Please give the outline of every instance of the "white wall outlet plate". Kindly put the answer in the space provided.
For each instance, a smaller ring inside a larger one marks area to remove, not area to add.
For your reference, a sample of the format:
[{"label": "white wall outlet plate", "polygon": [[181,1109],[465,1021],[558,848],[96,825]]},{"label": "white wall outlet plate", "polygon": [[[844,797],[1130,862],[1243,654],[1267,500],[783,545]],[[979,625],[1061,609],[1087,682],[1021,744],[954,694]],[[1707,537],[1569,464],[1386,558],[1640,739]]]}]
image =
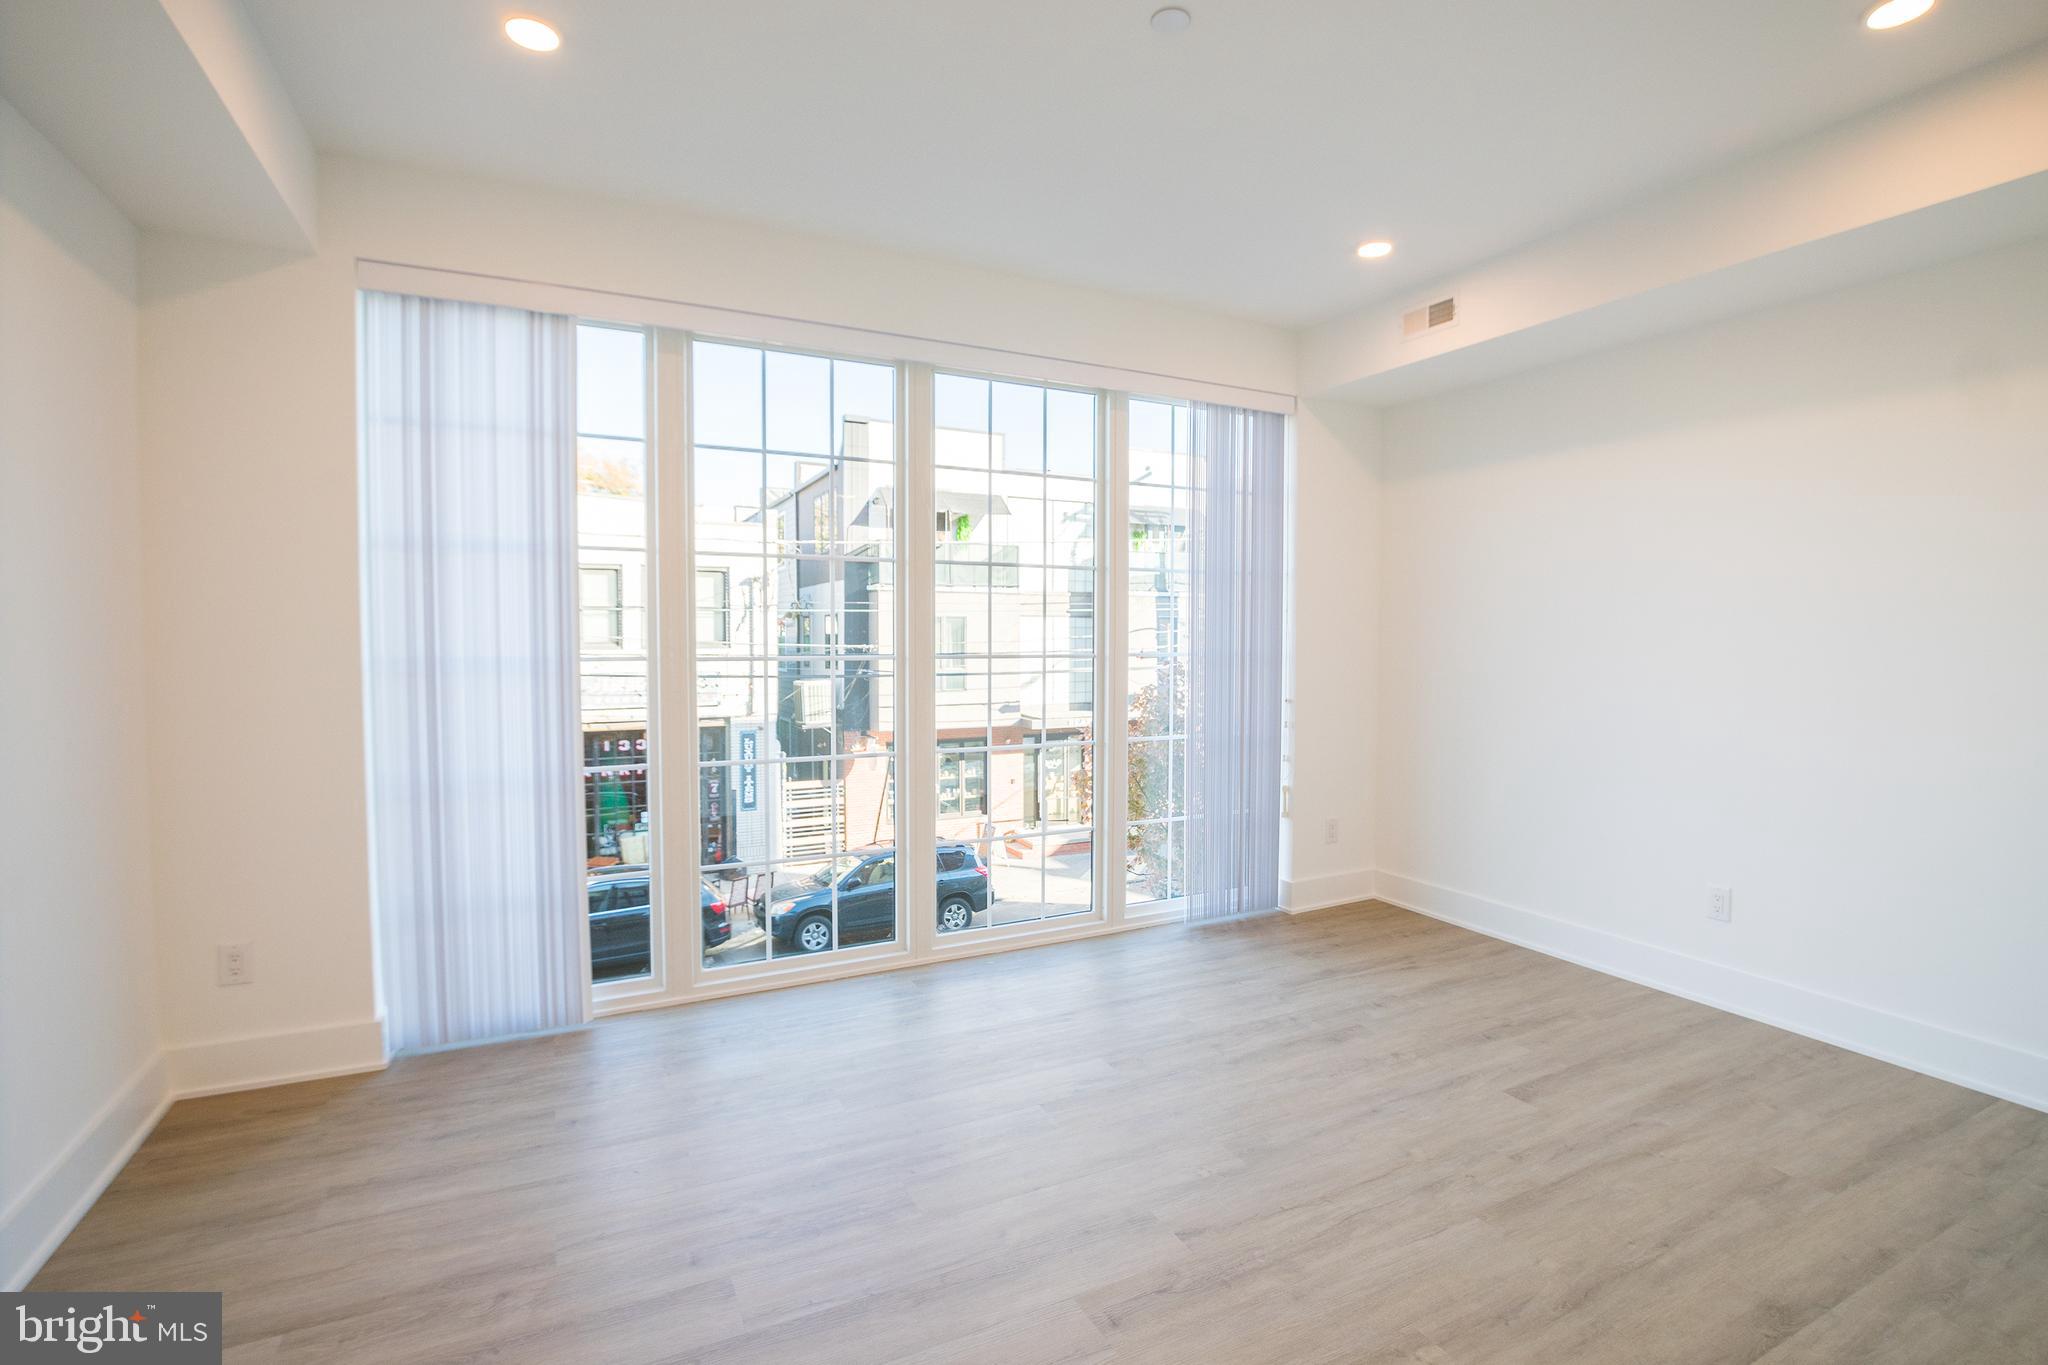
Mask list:
[{"label": "white wall outlet plate", "polygon": [[1732,919],[1732,889],[1724,886],[1709,886],[1707,916],[1714,921],[1727,922]]},{"label": "white wall outlet plate", "polygon": [[253,961],[249,944],[222,944],[217,946],[217,984],[223,986],[250,984],[253,980]]}]

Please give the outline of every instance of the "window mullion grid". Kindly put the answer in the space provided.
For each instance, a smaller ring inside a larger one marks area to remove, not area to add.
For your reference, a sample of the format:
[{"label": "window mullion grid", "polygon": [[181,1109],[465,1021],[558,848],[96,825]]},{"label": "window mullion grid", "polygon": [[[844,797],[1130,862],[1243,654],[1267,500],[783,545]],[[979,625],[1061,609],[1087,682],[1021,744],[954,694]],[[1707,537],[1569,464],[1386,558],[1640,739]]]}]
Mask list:
[{"label": "window mullion grid", "polygon": [[[847,642],[847,561],[839,556],[841,534],[839,492],[842,475],[840,433],[832,429],[834,383],[833,366],[826,364],[827,412],[825,494],[827,513],[825,526],[813,525],[813,544],[824,557],[826,582],[832,586],[827,606],[824,676],[832,702],[826,732],[825,776],[829,800],[828,868],[832,875],[830,887],[831,945],[835,951],[845,947],[840,921],[840,880],[841,856],[845,851],[845,817],[843,803],[837,682],[844,677]],[[763,400],[763,446],[768,445],[766,349],[764,353]]]},{"label": "window mullion grid", "polygon": [[[774,589],[779,560],[769,554],[789,554],[795,565],[803,543],[799,535],[780,546],[772,546],[769,525],[769,453],[767,348],[763,347],[758,356],[759,415],[757,421],[759,487],[754,497],[762,509],[762,583],[771,603],[779,606]],[[779,732],[776,703],[782,692],[784,660],[778,623],[763,634],[764,716],[773,730]],[[782,825],[773,845],[773,858],[789,859],[787,804],[790,800],[790,756],[775,744],[777,783],[784,809],[776,814]],[[777,954],[773,934],[769,933],[763,943],[763,961],[773,961]],[[764,932],[769,927],[771,905],[764,899],[760,907]],[[731,812],[736,800],[729,783],[724,786],[726,809]],[[800,642],[806,620],[799,606],[796,622],[797,637]],[[792,529],[800,525],[800,513],[793,501],[790,510]],[[737,853],[728,847],[724,858],[732,862]],[[775,881],[771,871],[769,885]]]},{"label": "window mullion grid", "polygon": [[[1041,386],[1036,484],[1040,524],[1035,535],[1039,560],[1038,647],[1036,686],[1039,712],[1036,727],[1020,736],[1025,749],[1024,769],[1037,816],[1036,838],[1030,842],[1035,854],[1037,890],[1035,922],[1043,922],[1049,911],[1049,864],[1054,841],[1050,815],[1047,736],[1054,705],[1051,645],[1051,609],[1056,596],[1066,600],[1066,592],[1055,593],[1056,575],[1063,570],[1055,566],[1052,539],[1053,527],[1048,425],[1051,393]],[[991,384],[990,440],[993,453],[993,384]],[[1070,589],[1071,582],[1058,586]]]},{"label": "window mullion grid", "polygon": [[[906,668],[911,661],[936,661],[935,412],[931,366],[897,365],[896,478],[902,504],[895,531],[895,774],[900,928],[912,958],[937,955],[935,879],[905,876],[904,868],[937,867],[937,669]],[[671,889],[694,889],[701,878],[696,687],[697,638],[693,471],[695,459],[688,419],[688,336],[663,329],[656,337],[657,459],[661,460],[653,554],[688,571],[655,575],[669,590],[654,593],[660,624],[658,677],[649,690],[660,702],[660,845],[671,876],[660,879],[666,927],[694,925],[696,901]],[[1125,919],[1124,843],[1127,837],[1127,801],[1115,797],[1128,781],[1129,491],[1130,462],[1127,394],[1098,390],[1093,638],[1095,779],[1093,783],[1094,913],[1113,925]],[[669,995],[693,995],[708,985],[694,933],[668,933]],[[1049,493],[1042,500],[1045,598],[1052,598],[1054,530]],[[992,556],[983,573],[983,634],[994,620],[996,564]],[[764,634],[763,686],[777,686],[779,643]],[[1040,810],[1040,916],[1046,908],[1048,821]],[[1040,639],[1040,687],[1052,686],[1051,641]],[[981,762],[989,764],[994,742],[992,711],[983,713]],[[985,639],[981,654],[989,690],[997,680],[991,639]],[[764,354],[761,471],[766,478],[766,379]],[[842,843],[835,781],[832,828],[835,854]],[[1043,734],[1020,737],[1043,761]],[[997,469],[991,459],[986,469],[991,502]],[[761,554],[769,554],[770,527],[763,521]],[[842,456],[835,443],[830,459],[835,472]]]},{"label": "window mullion grid", "polygon": [[1125,850],[1129,801],[1126,795],[1128,748],[1128,603],[1129,395],[1121,392],[1108,392],[1099,403],[1097,554],[1095,641],[1096,698],[1094,812],[1096,907],[1111,926],[1123,923],[1126,913]]}]

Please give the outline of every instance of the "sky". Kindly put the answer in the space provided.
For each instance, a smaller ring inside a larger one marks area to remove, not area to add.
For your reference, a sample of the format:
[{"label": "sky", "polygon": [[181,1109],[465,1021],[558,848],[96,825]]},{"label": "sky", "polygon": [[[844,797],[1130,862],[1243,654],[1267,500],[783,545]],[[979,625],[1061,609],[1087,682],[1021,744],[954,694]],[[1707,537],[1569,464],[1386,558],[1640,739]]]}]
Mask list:
[{"label": "sky", "polygon": [[[829,458],[847,418],[894,421],[895,373],[891,366],[700,341],[692,342],[694,440],[696,445]],[[957,433],[991,433],[990,442],[955,437],[943,443],[942,461],[984,468],[994,459],[1006,471],[1090,477],[1094,471],[1097,396],[1087,392],[942,374],[933,382],[936,426]],[[585,323],[578,328],[578,431],[585,435],[644,441],[646,368],[643,332]],[[1134,451],[1186,450],[1186,406],[1135,400],[1130,405],[1130,442]]]}]

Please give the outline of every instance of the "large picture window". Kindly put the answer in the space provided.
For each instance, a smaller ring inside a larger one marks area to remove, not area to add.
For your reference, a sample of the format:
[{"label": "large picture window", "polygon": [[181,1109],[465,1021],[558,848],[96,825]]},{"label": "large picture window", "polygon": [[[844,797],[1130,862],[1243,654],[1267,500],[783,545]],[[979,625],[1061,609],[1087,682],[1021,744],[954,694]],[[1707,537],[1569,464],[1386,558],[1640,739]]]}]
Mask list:
[{"label": "large picture window", "polygon": [[649,535],[646,335],[642,330],[582,324],[577,330],[577,404],[576,513],[585,852],[592,978],[601,982],[649,975],[658,941],[651,905],[653,842],[649,776]]},{"label": "large picture window", "polygon": [[1187,734],[1189,667],[1184,629],[1189,589],[1189,538],[1193,495],[1189,405],[1134,399],[1129,404],[1127,603],[1127,804],[1125,862],[1126,904],[1137,908],[1186,896]]},{"label": "large picture window", "polygon": [[936,835],[941,849],[969,849],[988,870],[992,895],[974,908],[972,923],[1001,926],[1083,913],[1094,907],[1093,780],[1096,738],[1094,632],[1097,575],[1098,396],[1093,393],[938,373],[933,385],[934,593],[939,764]]},{"label": "large picture window", "polygon": [[707,927],[702,957],[707,968],[823,953],[900,938],[894,885],[896,696],[895,371],[887,366],[698,340],[690,347],[696,601],[695,693],[699,742],[698,821],[702,900],[725,907],[723,932]]},{"label": "large picture window", "polygon": [[[1190,576],[1198,519],[1197,409],[1187,403],[593,323],[578,328],[577,600],[591,965],[602,998],[685,997],[1022,939],[1086,932],[1184,912],[1190,903]],[[1117,850],[1121,871],[1097,865],[1103,845]]]}]

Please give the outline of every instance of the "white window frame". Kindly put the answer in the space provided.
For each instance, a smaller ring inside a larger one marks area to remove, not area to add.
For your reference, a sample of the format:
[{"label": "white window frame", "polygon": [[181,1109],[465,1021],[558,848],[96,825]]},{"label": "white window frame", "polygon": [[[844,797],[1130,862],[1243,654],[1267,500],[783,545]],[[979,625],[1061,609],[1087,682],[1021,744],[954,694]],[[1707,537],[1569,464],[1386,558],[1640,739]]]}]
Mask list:
[{"label": "white window frame", "polygon": [[[1098,793],[1123,789],[1098,785],[1089,832],[1093,851],[1092,902],[1086,911],[1008,925],[989,925],[948,934],[934,942],[927,960],[942,960],[1104,932],[1121,926],[1122,870],[1120,852],[1112,869],[1105,869],[1103,854],[1121,834],[1121,813]],[[1102,614],[1109,570],[1108,557],[1119,538],[1109,533],[1110,515],[1121,515],[1120,502],[1113,507],[1110,493],[1120,470],[1127,468],[1127,452],[1113,452],[1112,443],[1118,428],[1111,414],[1123,397],[1114,391],[1061,383],[1019,373],[978,370],[948,365],[945,373],[970,379],[1023,384],[1090,394],[1095,399],[1095,557],[1097,612],[1092,745],[1099,774],[1121,722],[1105,710],[1102,637],[1121,627],[1107,625]],[[926,391],[917,428],[927,444],[922,457],[923,496],[914,523],[919,529],[936,526],[935,463],[929,444],[936,437],[930,386],[939,366],[922,368]],[[930,535],[920,535],[922,577],[915,583],[920,616],[928,623],[934,621],[935,581],[934,546]],[[927,805],[913,816],[936,843],[936,775],[934,771]],[[928,715],[916,743],[936,759],[936,725]],[[925,655],[933,660],[931,685],[917,690],[928,700],[936,702],[936,650]],[[990,564],[991,592],[995,591],[995,563]]]},{"label": "white window frame", "polygon": [[[1116,693],[1119,724],[1128,733],[1129,607],[1129,563],[1128,504],[1130,481],[1130,453],[1128,441],[1128,402],[1133,398],[1176,406],[1185,405],[1189,400],[1147,393],[1124,395],[1126,422],[1123,455],[1122,497],[1126,500],[1123,534],[1118,537],[1124,575],[1117,592],[1121,613],[1117,657],[1119,676]],[[1128,904],[1128,886],[1119,866],[1119,895],[1126,900],[1125,923],[1134,926],[1179,921],[1185,919],[1190,901],[1186,895]],[[1178,816],[1140,823],[1179,823],[1184,887],[1187,879],[1185,859],[1188,797],[1189,789],[1185,757],[1188,749],[1185,714],[1177,722],[1176,736],[1182,740],[1183,763],[1177,773]],[[1128,799],[1119,808],[1119,856],[1128,838]],[[1185,619],[1175,618],[1176,654],[1185,658]],[[1128,743],[1124,745],[1119,759],[1125,766],[1120,778],[1120,789],[1128,783]]]},{"label": "white window frame", "polygon": [[[694,568],[693,586],[700,586],[705,578],[716,578],[721,584],[720,605],[713,609],[713,615],[721,622],[721,633],[709,643],[729,645],[731,641],[732,625],[731,582],[729,570]],[[701,615],[696,619],[703,620]]]},{"label": "white window frame", "polygon": [[[594,986],[593,1010],[601,1016],[1141,928],[1182,919],[1185,900],[1153,902],[1127,915],[1124,868],[1128,647],[1128,403],[1130,396],[1208,397],[1292,413],[1292,400],[1224,386],[1189,385],[1203,393],[1158,395],[1157,385],[1088,388],[1065,375],[1103,373],[1096,367],[1057,363],[994,370],[946,362],[947,373],[1089,392],[1096,398],[1097,424],[1094,721],[1095,766],[1093,903],[1085,913],[937,935],[935,879],[898,877],[898,934],[892,942],[835,949],[829,953],[707,968],[703,960],[699,882],[696,564],[690,409],[690,345],[700,340],[892,366],[896,369],[896,720],[897,866],[936,866],[936,695],[933,422],[933,365],[915,358],[926,346],[832,346],[724,330],[691,330],[626,320],[573,290],[583,308],[580,322],[642,328],[648,349],[649,622],[649,753],[655,767],[648,800],[655,833],[649,975]],[[804,323],[834,341],[871,335]]]},{"label": "white window frame", "polygon": [[[663,847],[663,813],[658,783],[664,740],[658,708],[650,705],[644,731],[648,764],[648,815],[654,839],[649,871],[649,973],[600,983],[592,980],[587,956],[583,967],[593,1012],[603,1013],[607,1000],[666,989],[664,965],[668,950],[664,905],[667,861]],[[652,328],[605,317],[577,317],[580,325],[605,326],[641,332],[645,365],[643,468],[647,491],[642,590],[642,651],[646,657],[648,698],[659,697],[664,664],[657,656],[655,642],[661,635],[655,624],[660,577],[656,515],[662,488],[656,453],[660,447],[656,423],[656,339]],[[618,572],[622,638],[624,634],[625,581],[622,567]],[[578,593],[579,653],[581,612],[579,563]],[[580,543],[580,526],[574,539]]]},{"label": "white window frame", "polygon": [[[578,563],[578,577],[579,649],[598,647],[615,651],[623,651],[625,638],[625,616],[624,571],[622,566]],[[611,583],[611,601],[594,609],[608,612],[609,632],[603,641],[594,641],[585,637],[582,628],[584,614],[594,610],[589,604],[582,601],[582,585],[587,575],[606,575]]]},{"label": "white window frame", "polygon": [[958,622],[960,627],[960,650],[941,653],[936,646],[946,642],[935,639],[934,659],[937,676],[941,681],[936,684],[938,691],[956,691],[965,690],[968,682],[968,675],[964,670],[954,671],[936,667],[941,660],[957,659],[964,663],[966,656],[966,638],[967,618],[953,615],[936,618],[948,623]]}]

